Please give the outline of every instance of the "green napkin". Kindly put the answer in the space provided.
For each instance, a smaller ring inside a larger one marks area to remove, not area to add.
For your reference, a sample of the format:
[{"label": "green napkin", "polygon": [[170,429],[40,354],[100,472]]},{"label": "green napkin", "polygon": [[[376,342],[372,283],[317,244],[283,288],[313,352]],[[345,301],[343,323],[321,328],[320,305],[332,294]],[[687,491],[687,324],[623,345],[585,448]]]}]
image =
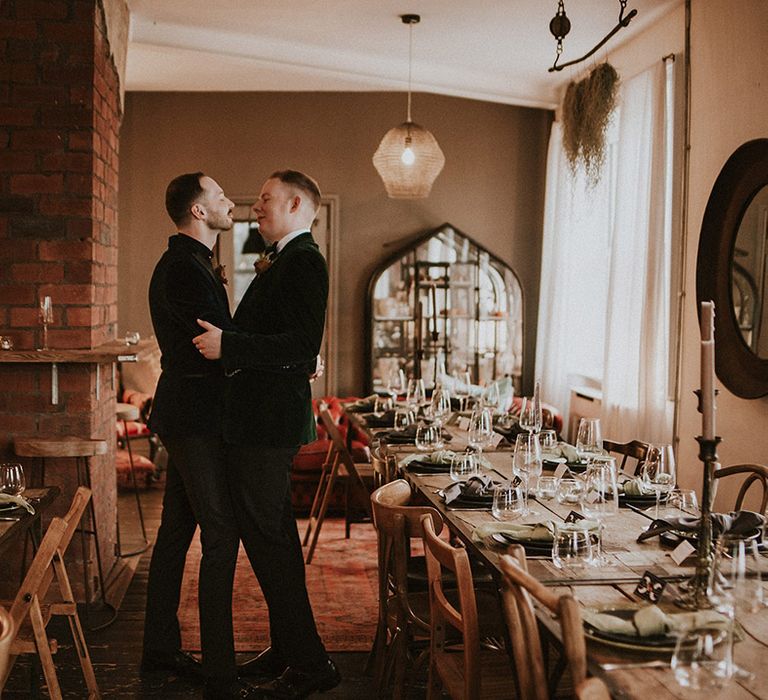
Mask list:
[{"label": "green napkin", "polygon": [[[457,453],[452,450],[442,449],[427,454],[417,453],[410,454],[406,456],[400,461],[399,465],[403,467],[407,466],[410,462],[415,461],[434,464],[450,464]],[[484,467],[491,468],[492,464],[484,457],[480,457],[479,463]]]},{"label": "green napkin", "polygon": [[31,514],[35,514],[35,510],[29,502],[21,496],[0,493],[0,504],[11,503],[18,507],[24,508]]},{"label": "green napkin", "polygon": [[651,489],[646,488],[643,483],[642,479],[638,478],[630,478],[623,482],[619,487],[623,489],[625,496],[644,496],[653,495],[655,492]]},{"label": "green napkin", "polygon": [[627,619],[605,612],[605,613],[587,609],[582,610],[583,620],[597,630],[606,633],[633,637],[645,637],[662,636],[688,629],[726,629],[729,623],[728,619],[723,615],[714,611],[706,610],[691,612],[667,614],[655,605],[648,605],[637,610],[631,618]]},{"label": "green napkin", "polygon": [[516,539],[523,541],[527,540],[531,541],[550,542],[553,540],[554,525],[550,520],[544,522],[525,524],[501,522],[483,523],[475,528],[472,535],[475,541],[480,541],[493,534],[500,533],[505,533],[510,535]]},{"label": "green napkin", "polygon": [[553,449],[542,453],[543,459],[547,459],[556,460],[561,458],[565,459],[567,463],[576,463],[580,461],[579,455],[575,447],[565,442],[561,442]]}]

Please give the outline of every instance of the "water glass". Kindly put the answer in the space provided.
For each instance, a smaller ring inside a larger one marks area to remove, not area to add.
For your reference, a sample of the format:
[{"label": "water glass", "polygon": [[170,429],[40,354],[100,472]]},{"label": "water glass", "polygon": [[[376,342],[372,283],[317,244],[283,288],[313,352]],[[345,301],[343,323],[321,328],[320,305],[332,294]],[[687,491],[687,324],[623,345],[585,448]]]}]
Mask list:
[{"label": "water glass", "polygon": [[579,479],[569,478],[561,478],[556,491],[556,499],[559,504],[564,505],[578,505],[581,501],[583,497],[585,489],[585,483]]},{"label": "water glass", "polygon": [[441,435],[440,427],[434,424],[421,423],[417,428],[415,438],[415,445],[418,450],[427,452],[441,449],[444,445]]},{"label": "water glass", "polygon": [[736,613],[754,613],[762,608],[764,595],[762,575],[764,566],[764,560],[759,551],[757,538],[747,539],[723,535],[718,539],[716,547],[714,579],[708,594],[717,608],[720,599],[727,601]]},{"label": "water glass", "polygon": [[495,519],[502,521],[507,521],[517,519],[522,517],[528,513],[527,500],[527,496],[524,490],[520,485],[516,485],[512,482],[504,482],[494,488],[493,495],[492,514]]},{"label": "water glass", "polygon": [[695,490],[691,489],[674,489],[668,492],[665,504],[667,508],[681,511],[693,515],[700,515],[698,500]]},{"label": "water glass", "polygon": [[409,426],[415,422],[415,417],[412,411],[406,408],[398,408],[395,412],[393,425],[395,430],[404,430]]},{"label": "water glass", "polygon": [[537,498],[541,500],[552,500],[556,495],[560,480],[560,479],[554,476],[540,476],[538,480]]},{"label": "water glass", "polygon": [[449,391],[441,387],[434,389],[429,409],[430,417],[441,427],[447,416],[451,414],[451,399]]},{"label": "water glass", "polygon": [[552,562],[558,568],[582,568],[588,565],[592,560],[592,541],[589,529],[583,525],[578,523],[559,523],[555,525],[555,530],[552,549]]},{"label": "water glass", "polygon": [[479,475],[479,465],[476,454],[465,452],[454,455],[451,461],[450,470],[450,477],[453,481],[462,482],[468,480],[470,477]]},{"label": "water glass", "polygon": [[576,445],[577,452],[583,457],[588,457],[589,455],[602,452],[602,443],[600,423],[600,418],[580,418],[577,434]]},{"label": "water glass", "polygon": [[394,408],[394,402],[391,396],[381,396],[377,395],[374,400],[373,414],[378,417],[380,417],[390,410]]},{"label": "water glass", "polygon": [[540,431],[539,435],[541,447],[543,453],[553,454],[557,453],[558,443],[557,434],[555,430],[548,429]]},{"label": "water glass", "polygon": [[732,635],[723,636],[723,630],[692,628],[684,631],[679,635],[671,661],[671,667],[674,673],[675,679],[680,686],[693,690],[711,690],[720,688],[732,677],[734,670],[732,655]]},{"label": "water glass", "polygon": [[5,463],[0,465],[0,493],[16,496],[21,495],[24,491],[26,486],[24,473],[22,465],[18,463]]}]

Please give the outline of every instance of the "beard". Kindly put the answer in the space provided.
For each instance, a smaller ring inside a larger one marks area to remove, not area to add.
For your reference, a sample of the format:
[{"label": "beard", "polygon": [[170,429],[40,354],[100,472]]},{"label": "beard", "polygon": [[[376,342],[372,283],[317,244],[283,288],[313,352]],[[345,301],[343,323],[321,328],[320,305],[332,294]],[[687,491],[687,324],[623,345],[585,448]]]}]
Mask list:
[{"label": "beard", "polygon": [[211,230],[222,231],[227,231],[231,229],[233,225],[233,220],[230,212],[220,213],[211,214],[208,218],[207,225]]}]

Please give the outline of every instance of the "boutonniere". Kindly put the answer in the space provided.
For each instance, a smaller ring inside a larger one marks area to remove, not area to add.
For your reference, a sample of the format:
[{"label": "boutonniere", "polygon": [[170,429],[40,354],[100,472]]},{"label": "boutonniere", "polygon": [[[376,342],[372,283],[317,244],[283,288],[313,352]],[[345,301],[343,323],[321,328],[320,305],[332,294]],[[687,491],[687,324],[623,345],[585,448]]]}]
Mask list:
[{"label": "boutonniere", "polygon": [[214,273],[222,285],[228,285],[228,280],[226,276],[226,266],[219,263],[214,270]]},{"label": "boutonniere", "polygon": [[266,270],[270,268],[273,263],[272,257],[267,255],[262,257],[254,262],[254,268],[257,274],[263,274]]}]

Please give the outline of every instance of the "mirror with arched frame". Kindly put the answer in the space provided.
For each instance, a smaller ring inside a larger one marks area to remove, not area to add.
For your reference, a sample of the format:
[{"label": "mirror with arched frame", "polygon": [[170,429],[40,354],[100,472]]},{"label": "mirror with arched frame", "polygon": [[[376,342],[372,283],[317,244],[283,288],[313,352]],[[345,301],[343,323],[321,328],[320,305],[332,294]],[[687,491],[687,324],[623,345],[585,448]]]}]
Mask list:
[{"label": "mirror with arched frame", "polygon": [[703,218],[697,261],[697,301],[714,300],[716,311],[715,336],[715,360],[717,376],[730,391],[743,398],[757,398],[768,394],[768,206],[768,139],[758,139],[745,143],[734,152],[723,167],[712,190]]}]

